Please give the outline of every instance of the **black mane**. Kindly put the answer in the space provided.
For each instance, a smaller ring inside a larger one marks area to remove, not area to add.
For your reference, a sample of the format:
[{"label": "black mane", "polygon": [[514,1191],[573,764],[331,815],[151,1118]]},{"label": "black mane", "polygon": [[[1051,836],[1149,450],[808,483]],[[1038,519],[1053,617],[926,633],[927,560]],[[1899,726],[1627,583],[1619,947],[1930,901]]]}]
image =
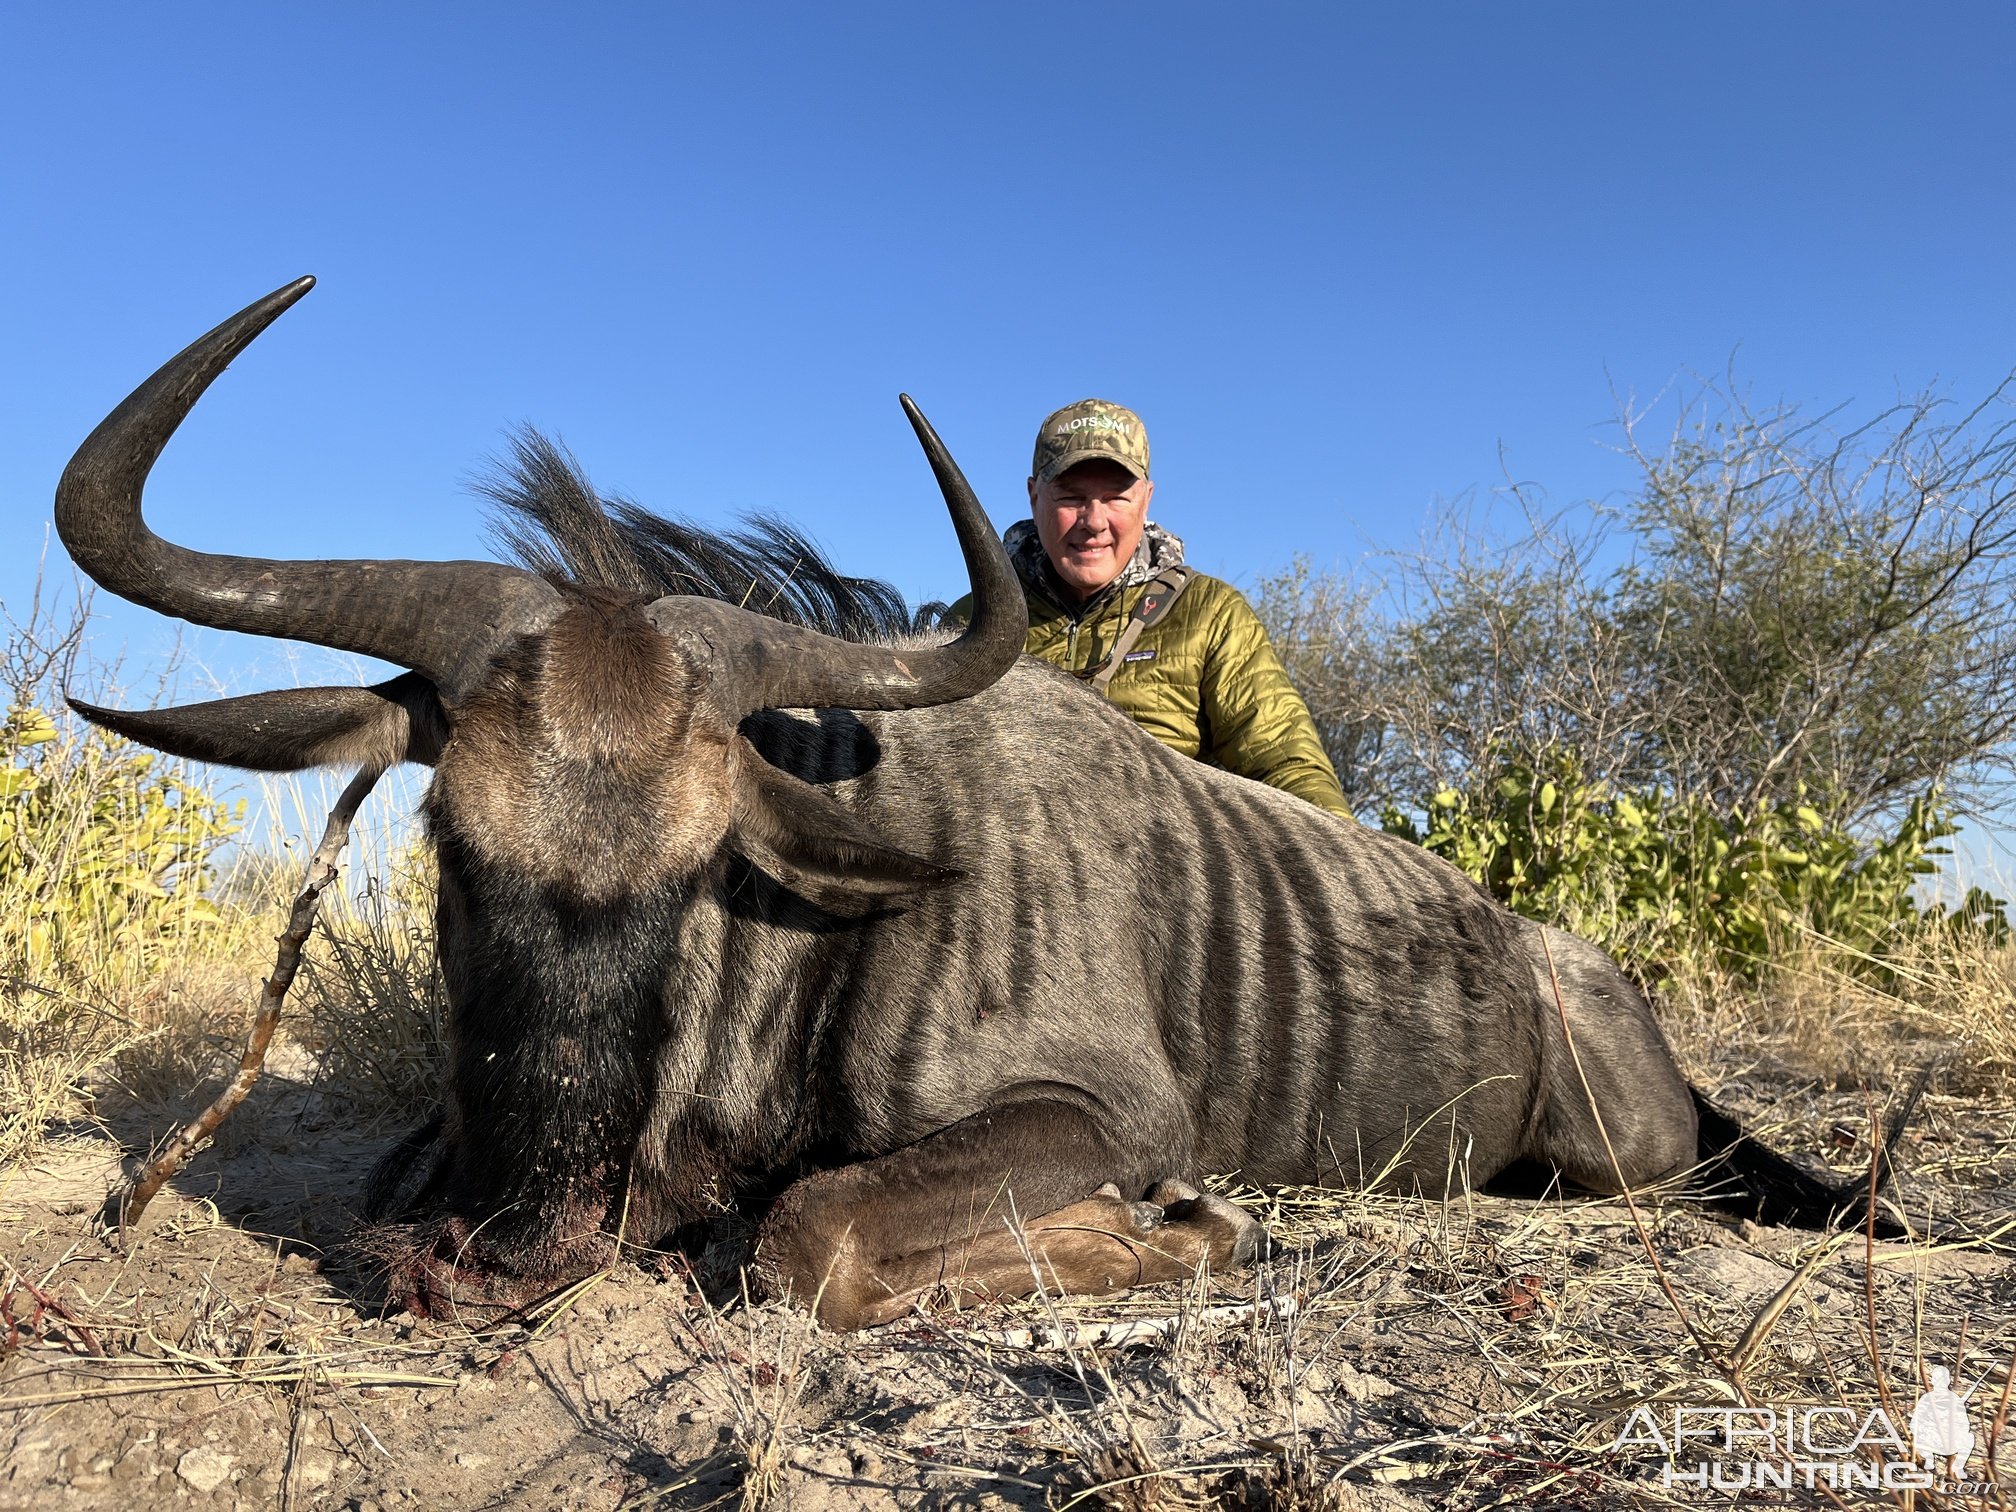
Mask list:
[{"label": "black mane", "polygon": [[885,581],[841,575],[820,550],[789,524],[772,516],[753,516],[739,532],[716,531],[657,515],[629,499],[600,495],[567,448],[529,426],[511,436],[512,456],[476,482],[476,491],[496,507],[490,527],[494,540],[519,564],[550,578],[651,596],[690,595],[736,604],[780,620],[857,642],[907,634],[914,622],[900,594]]}]

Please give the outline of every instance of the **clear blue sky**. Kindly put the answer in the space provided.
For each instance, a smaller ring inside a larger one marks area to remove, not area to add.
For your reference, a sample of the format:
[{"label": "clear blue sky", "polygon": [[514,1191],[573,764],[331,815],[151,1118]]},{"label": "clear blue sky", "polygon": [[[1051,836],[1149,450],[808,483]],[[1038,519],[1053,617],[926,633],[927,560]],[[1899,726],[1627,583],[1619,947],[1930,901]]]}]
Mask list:
[{"label": "clear blue sky", "polygon": [[[2016,112],[2010,109],[2011,7],[1753,4],[1296,6],[11,5],[0,23],[1,600],[21,604],[63,460],[130,385],[221,316],[303,271],[323,282],[211,391],[157,469],[150,519],[186,545],[276,555],[489,555],[465,479],[520,420],[558,432],[604,486],[710,521],[775,509],[806,525],[848,570],[886,575],[915,600],[958,591],[958,556],[894,397],[912,391],[945,433],[1001,525],[1020,515],[1033,425],[1053,405],[1097,393],[1141,409],[1156,445],[1157,511],[1205,568],[1247,583],[1301,551],[1331,562],[1414,539],[1435,500],[1499,481],[1499,456],[1564,504],[1629,480],[1605,450],[1614,386],[1642,391],[1737,360],[1760,398],[1873,405],[1932,383],[1974,398],[2016,363]],[[101,642],[140,683],[168,644],[161,621],[107,604]],[[203,636],[197,654],[238,691],[277,663],[270,648]]]}]

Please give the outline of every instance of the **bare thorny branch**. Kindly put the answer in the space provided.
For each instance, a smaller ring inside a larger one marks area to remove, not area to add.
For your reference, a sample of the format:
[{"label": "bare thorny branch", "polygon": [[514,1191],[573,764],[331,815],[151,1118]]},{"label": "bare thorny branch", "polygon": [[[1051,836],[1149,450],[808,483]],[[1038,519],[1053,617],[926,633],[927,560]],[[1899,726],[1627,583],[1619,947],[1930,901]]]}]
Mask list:
[{"label": "bare thorny branch", "polygon": [[130,1181],[119,1184],[108,1195],[99,1219],[123,1248],[129,1228],[137,1223],[152,1199],[246,1097],[260,1076],[286,995],[298,971],[303,948],[313,927],[322,893],[337,877],[336,863],[347,842],[356,813],[382,774],[382,768],[365,768],[354,777],[333,806],[321,840],[312,857],[303,887],[292,906],[287,927],[278,937],[274,969],[265,980],[236,1073],[216,1098],[135,1172]]},{"label": "bare thorny branch", "polygon": [[1734,382],[1703,385],[1656,440],[1647,433],[1652,408],[1620,403],[1620,452],[1635,464],[1641,480],[1623,505],[1549,514],[1532,484],[1508,479],[1503,495],[1515,508],[1511,539],[1495,541],[1473,513],[1453,511],[1421,553],[1389,559],[1383,584],[1298,569],[1261,585],[1260,605],[1356,799],[1408,807],[1489,767],[1493,758],[1566,747],[1590,776],[1700,799],[1724,814],[1802,795],[1846,824],[1886,817],[1937,786],[1961,808],[1987,808],[2016,774],[2016,373],[1964,412],[1931,393],[1907,398],[1851,425],[1842,408],[1810,416],[1789,405],[1756,410]]}]

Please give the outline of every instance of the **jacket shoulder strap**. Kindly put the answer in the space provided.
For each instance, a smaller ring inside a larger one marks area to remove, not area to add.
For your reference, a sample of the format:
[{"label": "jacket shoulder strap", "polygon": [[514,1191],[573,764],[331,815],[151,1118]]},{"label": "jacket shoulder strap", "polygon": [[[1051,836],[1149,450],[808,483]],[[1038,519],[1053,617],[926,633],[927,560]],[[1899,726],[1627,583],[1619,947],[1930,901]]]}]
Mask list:
[{"label": "jacket shoulder strap", "polygon": [[1092,687],[1104,697],[1113,679],[1144,632],[1162,618],[1183,590],[1197,575],[1196,569],[1181,563],[1163,569],[1152,578],[1104,662],[1089,678]]}]

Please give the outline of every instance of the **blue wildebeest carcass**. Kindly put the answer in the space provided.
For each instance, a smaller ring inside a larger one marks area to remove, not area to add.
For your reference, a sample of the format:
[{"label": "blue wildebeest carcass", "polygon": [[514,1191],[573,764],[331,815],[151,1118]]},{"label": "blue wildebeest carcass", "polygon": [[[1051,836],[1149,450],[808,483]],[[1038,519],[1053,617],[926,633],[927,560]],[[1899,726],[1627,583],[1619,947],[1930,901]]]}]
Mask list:
[{"label": "blue wildebeest carcass", "polygon": [[[1192,1185],[1213,1171],[1260,1183],[1478,1184],[1523,1161],[1600,1192],[1672,1178],[1702,1154],[1702,1119],[1641,995],[1593,946],[1514,917],[1434,855],[1169,751],[1069,678],[1022,658],[1024,600],[987,518],[930,426],[904,401],[948,505],[974,590],[973,618],[960,635],[857,642],[687,590],[706,543],[628,505],[607,514],[560,452],[524,443],[512,501],[549,538],[525,568],[491,562],[283,561],[195,553],[154,536],[140,514],[146,474],[206,385],[313,282],[303,279],[250,306],[169,361],[91,434],[60,482],[56,520],[77,565],[109,590],[189,622],[365,653],[411,669],[378,687],[289,690],[143,713],[79,706],[89,718],[166,752],[258,769],[419,761],[434,767],[423,816],[439,861],[438,942],[451,1016],[442,1115],[387,1158],[370,1204],[406,1241],[392,1263],[393,1297],[423,1311],[469,1296],[510,1305],[607,1262],[616,1237],[662,1238],[736,1200],[761,1207],[756,1273],[839,1326],[874,1324],[932,1298],[1027,1292],[1034,1261],[1060,1288],[1096,1293],[1250,1260],[1265,1234],[1235,1206]],[[1751,1197],[1779,1217],[1821,1217],[1833,1193],[1753,1149]]]}]

